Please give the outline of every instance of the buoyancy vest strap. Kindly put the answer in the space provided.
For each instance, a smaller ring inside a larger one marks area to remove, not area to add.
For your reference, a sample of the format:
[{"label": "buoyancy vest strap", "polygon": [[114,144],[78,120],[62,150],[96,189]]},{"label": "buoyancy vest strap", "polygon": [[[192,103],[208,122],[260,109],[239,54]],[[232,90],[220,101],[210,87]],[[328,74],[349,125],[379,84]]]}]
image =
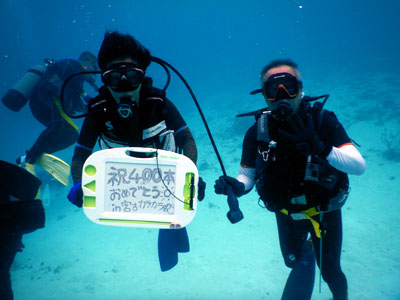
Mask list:
[{"label": "buoyancy vest strap", "polygon": [[65,121],[72,126],[75,130],[79,132],[79,128],[68,116],[63,110],[61,105],[60,100],[53,96],[52,99],[53,97],[54,102],[60,113],[60,114]]},{"label": "buoyancy vest strap", "polygon": [[266,144],[268,144],[270,141],[269,131],[268,124],[268,118],[269,112],[263,112],[259,117],[257,120],[257,140],[259,143],[262,142]]},{"label": "buoyancy vest strap", "polygon": [[312,224],[315,231],[317,237],[319,238],[321,237],[320,226],[319,222],[312,218],[312,217],[320,214],[320,212],[314,207],[311,208],[304,211],[301,211],[297,213],[291,213],[289,214],[288,210],[284,209],[283,208],[280,212],[292,217],[292,219],[297,220],[307,219],[310,220],[311,224]]},{"label": "buoyancy vest strap", "polygon": [[158,135],[162,132],[166,130],[167,128],[165,120],[162,120],[162,121],[155,125],[149,128],[144,129],[142,134],[142,138],[145,139],[147,139]]}]

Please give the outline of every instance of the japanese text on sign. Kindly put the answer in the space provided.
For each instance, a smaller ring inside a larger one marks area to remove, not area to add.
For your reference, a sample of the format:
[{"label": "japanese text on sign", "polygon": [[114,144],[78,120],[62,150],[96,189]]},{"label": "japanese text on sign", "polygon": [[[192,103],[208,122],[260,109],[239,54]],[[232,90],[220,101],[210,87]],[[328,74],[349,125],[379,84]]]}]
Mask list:
[{"label": "japanese text on sign", "polygon": [[170,194],[175,192],[176,178],[176,167],[172,165],[159,165],[158,167],[153,165],[140,164],[106,163],[105,184],[105,194],[104,211],[112,212],[133,213],[143,213],[169,215],[174,214],[174,196]]}]

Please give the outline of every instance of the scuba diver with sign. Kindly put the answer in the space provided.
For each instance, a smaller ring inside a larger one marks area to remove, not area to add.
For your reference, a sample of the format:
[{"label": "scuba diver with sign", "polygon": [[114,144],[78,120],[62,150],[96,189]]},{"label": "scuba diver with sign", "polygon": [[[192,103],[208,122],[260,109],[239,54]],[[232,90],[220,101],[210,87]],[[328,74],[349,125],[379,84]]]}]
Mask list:
[{"label": "scuba diver with sign", "polygon": [[[89,101],[87,114],[73,115],[68,108],[64,107],[65,112],[72,117],[85,117],[75,149],[71,167],[71,172],[74,184],[68,196],[69,200],[80,208],[83,204],[81,179],[84,163],[92,153],[97,141],[102,149],[122,147],[147,147],[166,150],[174,152],[182,152],[196,164],[197,158],[197,149],[192,135],[189,128],[174,104],[166,98],[165,90],[161,90],[153,87],[152,78],[144,76],[152,58],[149,51],[130,35],[117,32],[106,32],[98,56],[98,62],[101,72],[83,72],[75,74],[75,76],[99,73],[104,84],[99,90],[99,94]],[[166,271],[174,267],[178,260],[178,252],[189,252],[189,242],[186,228],[176,229],[177,230],[159,229],[159,254],[161,270]],[[199,180],[198,199],[204,198],[205,183]],[[64,89],[73,79],[72,75],[64,84],[62,91],[62,100]]]},{"label": "scuba diver with sign", "polygon": [[[92,71],[97,70],[97,58],[89,52],[85,50],[80,56],[78,60],[70,59],[55,60],[51,59],[45,59],[45,65],[39,65],[32,68],[3,96],[2,101],[6,107],[13,111],[18,112],[29,100],[29,106],[34,117],[42,124],[46,127],[37,139],[32,147],[22,156],[17,159],[17,163],[35,176],[35,165],[41,166],[64,185],[68,185],[69,167],[66,163],[50,154],[64,149],[74,144],[78,137],[78,127],[64,112],[61,107],[59,96],[64,81],[72,74],[83,71]],[[74,79],[65,91],[65,106],[77,109],[86,105],[86,94],[84,91],[84,82],[90,84],[95,91],[97,88],[92,75]]]},{"label": "scuba diver with sign", "polygon": [[[322,109],[329,95],[314,98],[306,97],[302,92],[302,83],[297,64],[290,60],[277,60],[264,67],[261,73],[262,88],[250,94],[262,93],[268,104],[268,108],[244,115],[254,115],[257,121],[247,132],[244,139],[239,174],[236,178],[222,176],[215,182],[215,193],[220,194],[228,194],[227,189],[231,189],[237,197],[247,194],[255,185],[261,200],[267,209],[275,213],[277,221],[281,250],[285,263],[292,271],[287,284],[304,288],[285,290],[282,299],[310,299],[314,281],[314,268],[304,268],[304,264],[311,264],[313,260],[307,241],[310,236],[322,277],[327,283],[333,295],[334,300],[348,299],[346,278],[340,267],[340,257],[342,241],[342,224],[341,209],[347,198],[349,191],[348,174],[359,175],[365,171],[365,162],[333,112]],[[323,102],[309,103],[320,98],[326,98]]]}]

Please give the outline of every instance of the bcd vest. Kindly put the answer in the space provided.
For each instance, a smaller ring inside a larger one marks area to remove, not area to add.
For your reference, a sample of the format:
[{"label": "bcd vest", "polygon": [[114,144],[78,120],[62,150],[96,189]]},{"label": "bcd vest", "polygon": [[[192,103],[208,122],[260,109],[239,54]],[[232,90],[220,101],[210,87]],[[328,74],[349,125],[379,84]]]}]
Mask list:
[{"label": "bcd vest", "polygon": [[130,147],[148,147],[162,149],[171,151],[175,151],[175,143],[173,135],[173,131],[168,129],[166,125],[166,101],[165,92],[152,87],[152,83],[150,78],[146,78],[142,86],[139,99],[139,105],[131,104],[132,115],[124,119],[118,112],[118,104],[105,86],[99,89],[99,95],[90,101],[89,106],[89,110],[93,115],[95,119],[96,125],[101,133],[99,142],[101,148]]},{"label": "bcd vest", "polygon": [[[323,207],[328,204],[330,199],[336,196],[343,191],[348,191],[348,175],[332,167],[326,160],[315,155],[309,157],[308,159],[296,149],[296,145],[291,144],[279,138],[278,129],[282,129],[290,132],[289,128],[278,127],[277,121],[269,117],[265,124],[268,126],[269,134],[269,141],[258,141],[258,153],[256,163],[256,188],[261,200],[265,203],[266,208],[272,211],[278,211],[282,209],[286,209],[292,212],[302,211],[312,207]],[[314,127],[320,139],[324,142],[326,146],[334,146],[329,143],[329,137],[322,129],[323,119],[326,112],[318,102],[312,107],[307,103],[302,103],[298,113],[303,120],[307,113],[311,113],[314,123]],[[258,135],[260,135],[260,124],[258,127]]]}]

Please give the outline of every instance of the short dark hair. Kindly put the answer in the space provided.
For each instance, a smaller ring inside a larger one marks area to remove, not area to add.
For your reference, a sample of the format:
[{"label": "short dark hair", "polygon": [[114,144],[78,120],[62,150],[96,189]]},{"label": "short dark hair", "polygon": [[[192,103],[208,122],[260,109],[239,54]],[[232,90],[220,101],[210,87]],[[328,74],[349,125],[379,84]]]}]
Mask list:
[{"label": "short dark hair", "polygon": [[270,62],[269,64],[264,67],[263,68],[260,75],[261,75],[261,80],[263,80],[264,75],[271,69],[276,67],[283,66],[288,66],[298,71],[298,66],[293,60],[289,59],[278,59]]},{"label": "short dark hair", "polygon": [[104,71],[108,63],[116,59],[129,57],[137,61],[139,67],[145,70],[150,64],[151,60],[151,56],[149,50],[145,48],[142,44],[129,34],[122,34],[116,31],[111,32],[106,32],[101,46],[98,55],[98,64],[100,69]]}]

